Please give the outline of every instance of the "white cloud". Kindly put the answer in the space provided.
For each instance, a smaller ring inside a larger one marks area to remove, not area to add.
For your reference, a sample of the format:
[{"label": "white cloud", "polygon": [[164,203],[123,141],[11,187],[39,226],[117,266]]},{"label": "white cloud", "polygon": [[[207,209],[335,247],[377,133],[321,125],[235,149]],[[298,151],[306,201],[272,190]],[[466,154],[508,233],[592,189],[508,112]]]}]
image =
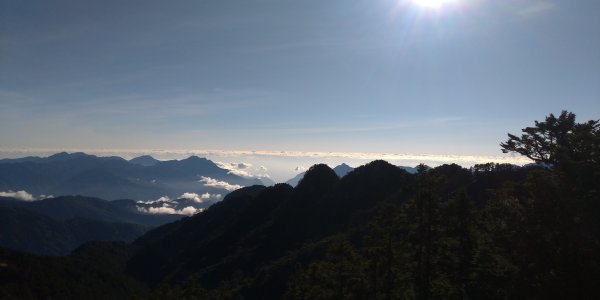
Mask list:
[{"label": "white cloud", "polygon": [[297,166],[294,170],[294,171],[301,172],[306,171],[307,169],[306,167],[302,166]]},{"label": "white cloud", "polygon": [[225,169],[229,171],[228,173],[238,176],[246,178],[254,178],[256,177],[252,174],[251,174],[249,169],[253,166],[249,163],[240,162],[242,163],[231,163],[219,162],[215,162],[220,168]]},{"label": "white cloud", "polygon": [[222,162],[216,161],[213,162],[220,168],[228,170],[235,168],[235,164],[231,163]]},{"label": "white cloud", "polygon": [[254,178],[254,176],[248,172],[243,170],[233,169],[231,171],[230,169],[228,173],[236,175],[241,177],[248,178]]},{"label": "white cloud", "polygon": [[197,209],[191,206],[188,206],[179,211],[181,215],[182,214],[187,215],[192,215],[198,212],[199,212],[203,211],[201,209]]},{"label": "white cloud", "polygon": [[[167,196],[163,196],[156,200],[146,201],[136,201],[141,206],[137,206],[137,210],[142,213],[151,214],[170,214],[191,215],[203,211],[203,208],[196,208],[193,206],[188,206],[181,209],[177,209],[178,206],[183,203],[171,199]],[[222,194],[211,194],[209,193],[199,194],[191,192],[185,192],[177,199],[187,199],[197,203],[201,203],[210,199],[217,201],[222,200]],[[152,206],[146,206],[148,205],[154,205]]]},{"label": "white cloud", "polygon": [[224,181],[220,181],[209,177],[201,176],[201,179],[198,181],[204,184],[204,186],[214,187],[217,188],[224,189],[228,191],[233,191],[241,188],[244,186],[238,185],[233,185],[228,183]]},{"label": "white cloud", "polygon": [[271,179],[271,176],[270,175],[265,173],[266,174],[256,174],[255,177],[260,179],[265,178]]},{"label": "white cloud", "polygon": [[202,196],[197,194],[198,193],[185,192],[187,193],[182,194],[179,198],[191,200],[195,202],[201,203],[204,199],[205,198],[201,197],[207,194],[203,194]]},{"label": "white cloud", "polygon": [[151,204],[164,202],[168,203],[173,201],[167,196],[161,196],[160,198],[156,200],[144,201],[137,201],[137,203],[144,204]]},{"label": "white cloud", "polygon": [[264,172],[268,171],[267,167],[263,166],[261,166],[260,165],[259,170]]},{"label": "white cloud", "polygon": [[219,162],[215,162],[219,167],[227,170],[238,169],[247,169],[252,167],[252,164],[248,163],[241,162],[239,163],[235,163]]},{"label": "white cloud", "polygon": [[147,208],[143,207],[137,207],[138,211],[143,213],[152,214],[176,214],[187,215],[189,216],[203,211],[203,209],[198,209],[191,206],[186,207],[180,210],[177,210],[173,208],[164,206],[162,207],[151,207]]},{"label": "white cloud", "polygon": [[201,203],[207,200],[211,199],[220,200],[222,196],[221,194],[216,194],[204,193],[200,195],[196,193],[187,192],[178,197],[181,198],[191,200],[197,203]]},{"label": "white cloud", "polygon": [[32,194],[30,194],[27,192],[23,190],[15,192],[9,190],[8,192],[0,192],[0,196],[3,197],[9,197],[24,201],[34,201],[35,199]]},{"label": "white cloud", "polygon": [[142,207],[138,207],[138,209],[140,212],[152,214],[176,214],[175,209],[167,207],[147,207],[149,208]]}]

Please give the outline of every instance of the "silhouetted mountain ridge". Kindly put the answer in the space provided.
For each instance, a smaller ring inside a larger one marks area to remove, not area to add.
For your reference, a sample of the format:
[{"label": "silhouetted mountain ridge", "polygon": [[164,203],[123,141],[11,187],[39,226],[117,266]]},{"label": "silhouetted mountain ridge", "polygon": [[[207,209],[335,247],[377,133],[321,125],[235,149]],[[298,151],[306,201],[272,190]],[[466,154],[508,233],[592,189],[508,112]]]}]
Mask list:
[{"label": "silhouetted mountain ridge", "polygon": [[[297,187],[292,189],[288,184],[278,184],[272,187],[261,187],[260,192],[253,197],[245,191],[249,188],[241,189],[229,195],[221,202],[210,207],[203,213],[154,230],[138,240],[138,244],[146,246],[131,260],[131,271],[153,284],[168,280],[178,280],[192,276],[200,276],[201,280],[210,284],[216,284],[237,269],[243,272],[251,272],[263,264],[282,255],[307,241],[320,239],[339,230],[346,229],[363,214],[385,199],[391,193],[401,187],[409,173],[385,162],[374,162],[351,172],[340,180],[334,170],[323,164],[311,167]],[[147,269],[151,260],[153,271]],[[247,256],[253,257],[252,261],[245,261]],[[369,201],[362,197],[369,193]],[[373,194],[368,189],[379,190]],[[365,192],[358,191],[368,186]],[[233,246],[229,241],[238,241]],[[154,235],[159,237],[149,238]]]},{"label": "silhouetted mountain ridge", "polygon": [[[339,178],[343,177],[348,173],[353,170],[353,168],[344,163],[341,164],[333,168],[333,170],[337,175]],[[292,187],[296,187],[301,180],[305,176],[306,172],[302,172],[298,174],[293,178],[285,182],[288,184],[292,186]]]},{"label": "silhouetted mountain ridge", "polygon": [[155,214],[144,214],[139,212],[136,207],[135,201],[131,200],[108,201],[97,198],[78,196],[62,196],[60,197],[50,198],[37,201],[22,201],[0,197],[0,207],[24,208],[55,219],[64,220],[75,218],[82,218],[110,222],[132,223],[141,225],[147,227],[155,227],[179,219],[182,215]]},{"label": "silhouetted mountain ridge", "polygon": [[90,241],[132,241],[147,231],[147,227],[137,224],[106,221],[77,217],[62,219],[55,219],[26,208],[10,207],[0,207],[0,246],[42,255],[66,255],[84,243]]}]

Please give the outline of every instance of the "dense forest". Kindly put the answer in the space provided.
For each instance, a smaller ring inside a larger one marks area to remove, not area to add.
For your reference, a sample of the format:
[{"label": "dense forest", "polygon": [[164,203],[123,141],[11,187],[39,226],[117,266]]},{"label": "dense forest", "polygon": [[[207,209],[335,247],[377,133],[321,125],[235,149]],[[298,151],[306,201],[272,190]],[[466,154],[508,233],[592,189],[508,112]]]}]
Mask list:
[{"label": "dense forest", "polygon": [[65,257],[44,257],[6,250],[0,250],[0,298],[47,299],[423,299],[600,299],[600,123],[593,120],[577,124],[574,114],[564,111],[524,129],[520,136],[511,134],[500,146],[503,152],[526,156],[535,163],[522,167],[506,164],[481,164],[468,169],[452,164],[431,168],[421,164],[414,175],[384,161],[375,161],[355,169],[340,179],[330,167],[321,164],[311,167],[296,188],[281,183],[271,187],[253,186],[235,191],[202,213],[154,229],[131,244],[100,242],[86,244]]}]

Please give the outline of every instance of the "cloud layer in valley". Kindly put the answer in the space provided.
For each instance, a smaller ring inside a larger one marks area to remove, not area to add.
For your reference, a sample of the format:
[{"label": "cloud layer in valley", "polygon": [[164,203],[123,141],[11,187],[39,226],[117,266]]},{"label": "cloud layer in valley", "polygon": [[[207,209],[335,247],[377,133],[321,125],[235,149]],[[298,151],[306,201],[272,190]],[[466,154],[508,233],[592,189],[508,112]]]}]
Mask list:
[{"label": "cloud layer in valley", "polygon": [[271,180],[271,176],[267,172],[268,168],[262,165],[254,168],[253,164],[243,162],[239,163],[215,162],[219,167],[228,170],[232,174],[242,177],[250,179],[266,179]]},{"label": "cloud layer in valley", "polygon": [[214,194],[206,193],[200,194],[200,195],[196,193],[187,192],[183,194],[182,194],[179,198],[190,200],[191,200],[197,203],[202,203],[206,201],[211,199],[215,200],[219,200],[223,197],[222,196],[221,194]]},{"label": "cloud layer in valley", "polygon": [[231,184],[227,182],[223,181],[220,181],[216,179],[210,178],[212,177],[201,176],[201,179],[198,181],[203,184],[204,184],[204,186],[217,188],[222,189],[224,189],[231,192],[232,191],[242,188],[243,186],[235,184]]},{"label": "cloud layer in valley", "polygon": [[185,192],[176,199],[172,199],[167,196],[162,196],[156,200],[142,201],[137,201],[136,206],[137,210],[142,213],[153,214],[169,214],[192,215],[201,212],[210,205],[216,202],[221,201],[223,197],[222,194],[215,194],[207,193],[199,194],[191,192]]},{"label": "cloud layer in valley", "polygon": [[32,201],[36,200],[34,196],[31,194],[23,190],[19,191],[15,191],[17,192],[10,191],[6,192],[0,192],[0,197],[8,197],[13,198],[24,201]]},{"label": "cloud layer in valley", "polygon": [[189,215],[187,216],[193,215],[199,212],[203,211],[203,209],[199,209],[192,207],[194,206],[189,206],[179,210],[167,206],[155,207],[139,207],[138,205],[137,210],[143,213],[154,214],[172,214]]}]

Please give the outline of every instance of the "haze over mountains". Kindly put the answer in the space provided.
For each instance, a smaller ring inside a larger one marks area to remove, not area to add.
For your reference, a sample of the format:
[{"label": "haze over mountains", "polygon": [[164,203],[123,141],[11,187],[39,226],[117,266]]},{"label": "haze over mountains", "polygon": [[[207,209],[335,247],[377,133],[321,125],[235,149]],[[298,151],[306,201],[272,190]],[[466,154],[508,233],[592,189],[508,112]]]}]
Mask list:
[{"label": "haze over mountains", "polygon": [[[46,255],[65,255],[86,242],[94,240],[119,241],[131,242],[150,229],[202,211],[223,198],[230,191],[246,186],[265,183],[257,178],[236,175],[209,160],[194,156],[181,160],[159,161],[149,156],[141,156],[128,161],[117,156],[100,157],[83,153],[67,153],[63,152],[46,157],[30,157],[0,160],[0,246]],[[85,195],[81,196],[66,196],[62,195]]]},{"label": "haze over mountains", "polygon": [[81,195],[97,197],[109,200],[121,199],[154,200],[164,196],[171,198],[177,198],[187,193],[202,195],[208,193],[211,199],[240,187],[265,183],[257,178],[239,176],[207,159],[194,156],[181,160],[159,161],[147,156],[135,158],[129,161],[119,157],[99,157],[82,153],[59,153],[45,158],[33,157],[0,160],[0,191],[25,191],[37,198],[42,198],[48,195]]},{"label": "haze over mountains", "polygon": [[[197,213],[222,200],[225,195],[237,189],[258,184],[270,186],[274,184],[268,177],[254,178],[248,173],[234,169],[245,168],[245,164],[228,165],[193,156],[182,160],[160,161],[148,155],[134,158],[128,161],[116,156],[100,157],[83,153],[70,153],[63,152],[46,157],[28,157],[0,160],[0,217],[2,221],[0,232],[0,246],[45,255],[65,255],[86,242],[96,240],[131,242],[150,229]],[[339,176],[343,176],[353,168],[344,164],[334,168]],[[65,196],[61,195],[86,195],[82,196]],[[232,167],[233,171],[225,167]]]},{"label": "haze over mountains", "polygon": [[[65,255],[87,241],[100,240],[131,241],[150,229],[202,211],[223,199],[226,194],[237,189],[258,184],[269,186],[275,184],[267,177],[253,178],[246,172],[235,170],[246,168],[244,164],[228,165],[193,156],[182,160],[160,161],[147,155],[127,160],[117,156],[100,157],[79,152],[75,153],[62,152],[46,157],[28,157],[0,160],[0,199],[0,215],[3,220],[3,228],[0,232],[0,245],[39,254],[52,255]],[[354,169],[346,164],[341,164],[332,169],[338,177],[343,177]],[[287,182],[295,187],[304,177],[305,171]],[[65,196],[61,195],[84,195],[80,196]]]}]

